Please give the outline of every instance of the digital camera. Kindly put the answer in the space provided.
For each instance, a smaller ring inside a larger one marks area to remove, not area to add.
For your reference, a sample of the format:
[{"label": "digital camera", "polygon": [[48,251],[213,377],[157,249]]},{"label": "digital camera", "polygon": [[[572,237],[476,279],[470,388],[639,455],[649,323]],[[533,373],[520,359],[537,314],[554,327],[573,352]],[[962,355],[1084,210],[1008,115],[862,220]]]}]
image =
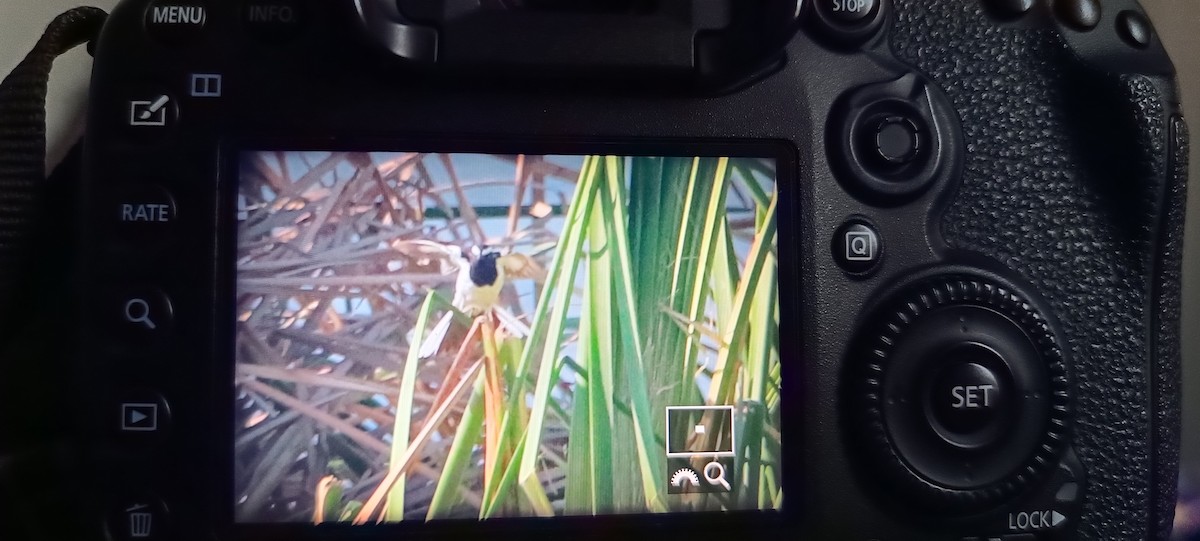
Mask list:
[{"label": "digital camera", "polygon": [[109,17],[97,42],[84,158],[79,395],[91,439],[80,501],[107,539],[365,539],[553,536],[724,539],[730,536],[858,541],[1165,540],[1173,515],[1179,444],[1180,282],[1187,139],[1170,61],[1144,11],[1134,0],[125,0]]}]

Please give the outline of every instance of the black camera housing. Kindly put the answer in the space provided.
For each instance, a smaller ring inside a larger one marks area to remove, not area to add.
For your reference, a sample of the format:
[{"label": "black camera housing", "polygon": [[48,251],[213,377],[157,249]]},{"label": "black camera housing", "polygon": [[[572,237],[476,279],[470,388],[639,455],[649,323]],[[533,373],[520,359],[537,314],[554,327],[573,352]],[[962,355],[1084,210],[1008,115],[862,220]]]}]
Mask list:
[{"label": "black camera housing", "polygon": [[[1180,279],[1188,143],[1171,64],[1140,6],[1134,0],[879,0],[619,2],[619,9],[488,8],[489,2],[384,0],[126,0],[112,13],[96,46],[85,161],[80,382],[89,435],[86,509],[100,532],[107,512],[129,494],[156,494],[180,539],[303,539],[544,535],[657,537],[663,535],[787,535],[807,539],[958,541],[964,539],[1166,539],[1173,514],[1179,441]],[[233,525],[230,485],[235,155],[253,145],[293,149],[400,149],[502,152],[714,152],[775,157],[780,167],[779,257],[787,500],[782,511],[399,524],[367,528]],[[113,328],[114,307],[132,291],[173,316],[164,338],[147,338]],[[160,404],[173,421],[169,432],[119,434],[113,423],[131,401]],[[922,401],[947,378],[962,405],[1008,388],[996,415],[944,412]],[[132,201],[161,217],[131,225],[115,218]],[[170,22],[154,21],[156,8],[177,7]]]}]

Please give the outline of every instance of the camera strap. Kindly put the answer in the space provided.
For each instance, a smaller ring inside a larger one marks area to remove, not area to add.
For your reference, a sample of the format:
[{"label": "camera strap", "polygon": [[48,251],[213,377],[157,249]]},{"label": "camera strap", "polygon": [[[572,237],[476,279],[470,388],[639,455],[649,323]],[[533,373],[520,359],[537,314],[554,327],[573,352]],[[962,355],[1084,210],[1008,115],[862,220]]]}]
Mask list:
[{"label": "camera strap", "polygon": [[30,52],[0,84],[0,309],[11,309],[13,298],[23,277],[29,273],[28,265],[35,249],[30,239],[38,226],[43,181],[46,177],[46,101],[49,75],[55,59],[67,51],[96,37],[107,15],[102,9],[81,6],[56,17]]},{"label": "camera strap", "polygon": [[[43,213],[52,197],[71,197],[70,193],[54,193],[46,173],[46,102],[49,76],[55,58],[85,42],[94,40],[108,14],[98,8],[84,7],[70,10],[56,17],[26,57],[0,83],[0,364],[7,376],[0,379],[0,454],[0,501],[13,503],[0,507],[0,539],[67,538],[46,509],[58,507],[53,493],[70,484],[55,472],[69,463],[51,423],[31,424],[7,412],[24,409],[45,390],[28,382],[50,380],[46,373],[38,372],[40,361],[49,365],[46,343],[22,344],[12,338],[27,336],[31,329],[49,331],[54,327],[45,320],[28,283],[41,270],[36,267],[46,254],[38,252],[39,243],[46,241],[47,218]],[[64,175],[78,174],[78,149],[55,171]],[[47,477],[33,481],[27,474],[36,471]],[[59,262],[47,260],[42,263],[52,265]]]}]

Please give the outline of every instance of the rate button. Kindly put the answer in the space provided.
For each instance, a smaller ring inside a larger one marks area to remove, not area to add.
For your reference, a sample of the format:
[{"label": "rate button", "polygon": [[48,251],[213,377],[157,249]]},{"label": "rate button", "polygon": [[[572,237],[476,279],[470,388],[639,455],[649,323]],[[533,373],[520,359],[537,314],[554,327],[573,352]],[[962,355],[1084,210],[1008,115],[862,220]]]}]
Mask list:
[{"label": "rate button", "polygon": [[147,186],[127,186],[116,190],[106,211],[108,221],[114,225],[118,236],[126,240],[141,241],[158,240],[166,237],[173,228],[178,217],[174,199],[168,191],[161,187],[151,185]]}]

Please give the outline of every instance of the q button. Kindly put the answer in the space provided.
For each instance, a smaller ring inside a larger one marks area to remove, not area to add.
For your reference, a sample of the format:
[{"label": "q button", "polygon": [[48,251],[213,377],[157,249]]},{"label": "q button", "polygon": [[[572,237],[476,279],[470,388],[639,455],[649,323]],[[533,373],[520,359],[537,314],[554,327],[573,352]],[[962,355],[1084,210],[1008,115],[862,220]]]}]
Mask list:
[{"label": "q button", "polygon": [[160,289],[149,287],[135,287],[121,290],[108,301],[106,318],[121,344],[132,348],[160,344],[171,332],[173,325],[173,306],[168,296]]},{"label": "q button", "polygon": [[854,277],[863,278],[870,275],[878,266],[883,257],[883,242],[877,229],[863,218],[851,218],[841,225],[834,233],[831,243],[832,258],[844,272]]}]

